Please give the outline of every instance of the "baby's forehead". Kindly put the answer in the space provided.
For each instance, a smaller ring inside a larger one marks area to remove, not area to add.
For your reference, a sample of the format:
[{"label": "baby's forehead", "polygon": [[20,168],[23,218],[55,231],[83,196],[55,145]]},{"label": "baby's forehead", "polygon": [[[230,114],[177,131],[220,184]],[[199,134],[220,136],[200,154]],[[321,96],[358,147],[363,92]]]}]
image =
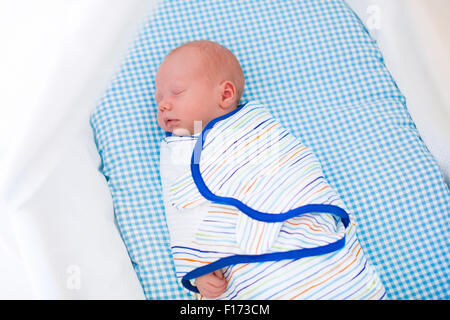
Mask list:
[{"label": "baby's forehead", "polygon": [[196,75],[217,75],[222,72],[222,68],[220,67],[220,63],[221,57],[213,53],[202,50],[199,48],[183,48],[183,49],[173,53],[167,55],[161,64],[159,71],[163,65],[171,67],[176,65],[181,64],[183,71],[185,71],[187,75],[195,76]]},{"label": "baby's forehead", "polygon": [[196,66],[201,68],[205,68],[208,61],[213,58],[208,54],[200,50],[189,50],[187,48],[183,50],[167,56],[163,62],[169,64],[180,64],[187,67],[192,67]]}]

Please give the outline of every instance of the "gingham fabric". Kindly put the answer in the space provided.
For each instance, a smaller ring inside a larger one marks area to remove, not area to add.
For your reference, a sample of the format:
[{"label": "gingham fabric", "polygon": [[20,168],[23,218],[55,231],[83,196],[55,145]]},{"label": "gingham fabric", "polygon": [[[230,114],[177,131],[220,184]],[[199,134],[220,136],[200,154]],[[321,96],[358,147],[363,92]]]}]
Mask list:
[{"label": "gingham fabric", "polygon": [[159,143],[164,136],[156,121],[156,105],[154,99],[154,75],[163,57],[173,48],[187,41],[201,39],[213,40],[231,49],[241,62],[246,79],[246,87],[242,101],[257,100],[269,107],[272,114],[293,134],[312,150],[320,161],[326,178],[340,195],[358,223],[359,240],[371,263],[376,266],[391,299],[449,299],[449,257],[450,195],[437,164],[423,143],[407,111],[405,100],[383,63],[383,58],[362,24],[343,0],[228,1],[204,0],[166,1],[159,2],[156,12],[149,15],[120,69],[94,111],[91,120],[100,154],[103,161],[102,171],[107,178],[112,195],[117,224],[148,299],[175,299],[190,298],[176,282],[163,206],[159,173]]}]

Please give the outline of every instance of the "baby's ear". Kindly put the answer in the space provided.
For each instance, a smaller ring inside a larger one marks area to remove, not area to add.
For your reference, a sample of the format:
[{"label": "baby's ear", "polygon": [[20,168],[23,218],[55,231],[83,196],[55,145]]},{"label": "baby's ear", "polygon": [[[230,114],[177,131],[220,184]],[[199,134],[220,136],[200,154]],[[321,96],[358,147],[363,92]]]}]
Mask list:
[{"label": "baby's ear", "polygon": [[232,82],[228,80],[224,80],[220,85],[220,101],[219,106],[224,109],[228,109],[234,106],[235,102],[236,94],[236,88],[233,82]]}]

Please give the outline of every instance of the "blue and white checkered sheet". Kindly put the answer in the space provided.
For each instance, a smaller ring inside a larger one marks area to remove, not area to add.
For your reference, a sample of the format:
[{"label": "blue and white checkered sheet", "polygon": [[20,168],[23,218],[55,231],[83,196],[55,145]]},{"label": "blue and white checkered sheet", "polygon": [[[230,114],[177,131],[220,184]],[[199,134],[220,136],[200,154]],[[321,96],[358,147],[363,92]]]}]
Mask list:
[{"label": "blue and white checkered sheet", "polygon": [[164,1],[159,2],[156,12],[149,15],[121,67],[92,114],[91,121],[103,163],[102,170],[108,181],[112,195],[117,223],[143,288],[148,299],[187,299],[192,297],[176,282],[163,206],[159,173],[159,142],[165,134],[156,124],[156,105],[154,99],[154,75],[163,57],[173,48],[189,40],[206,39],[218,42],[232,50],[242,63],[247,83],[242,101],[257,100],[269,107],[273,115],[317,155],[329,182],[340,194],[357,221],[360,241],[368,257],[377,268],[392,299],[449,299],[449,258],[450,194],[436,163],[422,141],[407,111],[405,101],[384,64],[382,56],[364,26],[343,0],[285,0],[281,1],[201,0]]}]

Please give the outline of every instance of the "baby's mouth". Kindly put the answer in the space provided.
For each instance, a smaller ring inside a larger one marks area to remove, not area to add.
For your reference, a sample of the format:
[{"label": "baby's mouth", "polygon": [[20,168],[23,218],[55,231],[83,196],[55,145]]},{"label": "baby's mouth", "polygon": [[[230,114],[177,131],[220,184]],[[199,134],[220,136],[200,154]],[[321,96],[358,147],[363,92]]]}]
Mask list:
[{"label": "baby's mouth", "polygon": [[165,119],[165,124],[170,127],[175,125],[180,121],[177,119]]}]

